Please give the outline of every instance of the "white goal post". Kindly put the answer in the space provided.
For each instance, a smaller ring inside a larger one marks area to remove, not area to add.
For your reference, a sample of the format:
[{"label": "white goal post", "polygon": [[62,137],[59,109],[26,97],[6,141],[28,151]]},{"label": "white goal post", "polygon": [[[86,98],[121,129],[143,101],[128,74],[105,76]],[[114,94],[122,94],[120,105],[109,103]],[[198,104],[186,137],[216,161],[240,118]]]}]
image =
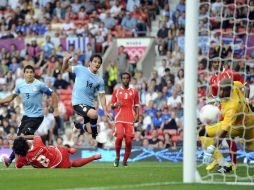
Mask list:
[{"label": "white goal post", "polygon": [[183,183],[192,183],[197,182],[195,174],[196,174],[196,145],[197,139],[196,134],[197,120],[196,122],[197,90],[197,80],[198,46],[198,33],[199,27],[198,29],[199,0],[186,0],[186,15],[185,38],[185,60],[184,69],[185,73],[184,82],[184,126],[183,149]]}]

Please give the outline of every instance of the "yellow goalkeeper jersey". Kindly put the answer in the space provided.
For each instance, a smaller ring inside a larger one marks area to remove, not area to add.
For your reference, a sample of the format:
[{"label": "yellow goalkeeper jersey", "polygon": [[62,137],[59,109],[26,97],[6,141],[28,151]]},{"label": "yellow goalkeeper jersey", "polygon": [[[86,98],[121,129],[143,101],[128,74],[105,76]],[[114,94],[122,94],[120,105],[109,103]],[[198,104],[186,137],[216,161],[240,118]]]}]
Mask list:
[{"label": "yellow goalkeeper jersey", "polygon": [[234,81],[233,88],[230,98],[221,99],[221,111],[223,118],[223,120],[213,125],[210,125],[206,126],[206,131],[208,136],[213,137],[217,135],[223,130],[228,132],[228,136],[230,137],[234,137],[239,136],[239,137],[244,139],[246,143],[246,148],[250,149],[254,149],[254,115],[249,105],[246,101],[246,99],[242,91],[243,87],[243,83],[236,81]]}]

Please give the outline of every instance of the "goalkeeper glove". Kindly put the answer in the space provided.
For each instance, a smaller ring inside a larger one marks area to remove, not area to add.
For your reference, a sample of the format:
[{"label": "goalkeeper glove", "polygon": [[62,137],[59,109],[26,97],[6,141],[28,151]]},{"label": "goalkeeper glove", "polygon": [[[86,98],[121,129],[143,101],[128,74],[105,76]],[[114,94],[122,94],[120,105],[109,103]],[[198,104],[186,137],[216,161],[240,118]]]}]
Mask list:
[{"label": "goalkeeper glove", "polygon": [[206,104],[211,104],[217,106],[220,104],[220,99],[218,98],[209,98],[208,100],[207,98]]},{"label": "goalkeeper glove", "polygon": [[211,145],[206,148],[208,149],[204,151],[203,162],[204,164],[208,164],[212,162],[213,160],[213,155],[216,147],[213,145]]}]

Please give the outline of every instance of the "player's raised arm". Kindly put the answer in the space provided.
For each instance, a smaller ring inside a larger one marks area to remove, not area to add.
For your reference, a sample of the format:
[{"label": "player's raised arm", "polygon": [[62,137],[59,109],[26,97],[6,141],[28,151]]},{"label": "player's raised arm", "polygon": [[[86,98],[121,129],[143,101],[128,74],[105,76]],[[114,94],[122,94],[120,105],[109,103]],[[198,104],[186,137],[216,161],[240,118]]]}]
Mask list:
[{"label": "player's raised arm", "polygon": [[15,93],[12,94],[5,98],[4,99],[0,99],[0,104],[3,104],[8,103],[8,104],[16,98],[17,94],[13,94]]},{"label": "player's raised arm", "polygon": [[62,73],[67,72],[71,72],[71,67],[68,62],[69,62],[70,58],[71,60],[72,55],[68,53],[67,52],[63,60],[63,63],[61,71]]}]

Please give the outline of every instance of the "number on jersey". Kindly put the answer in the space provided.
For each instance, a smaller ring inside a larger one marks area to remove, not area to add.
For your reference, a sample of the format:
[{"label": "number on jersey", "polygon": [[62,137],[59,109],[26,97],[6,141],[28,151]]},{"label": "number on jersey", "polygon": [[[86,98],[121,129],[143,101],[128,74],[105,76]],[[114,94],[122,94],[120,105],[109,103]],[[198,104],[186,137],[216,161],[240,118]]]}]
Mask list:
[{"label": "number on jersey", "polygon": [[89,81],[87,81],[87,86],[86,87],[92,88],[93,87],[93,83],[89,83]]},{"label": "number on jersey", "polygon": [[50,160],[43,155],[40,155],[37,159],[38,162],[42,164],[43,165],[41,166],[48,167]]}]

